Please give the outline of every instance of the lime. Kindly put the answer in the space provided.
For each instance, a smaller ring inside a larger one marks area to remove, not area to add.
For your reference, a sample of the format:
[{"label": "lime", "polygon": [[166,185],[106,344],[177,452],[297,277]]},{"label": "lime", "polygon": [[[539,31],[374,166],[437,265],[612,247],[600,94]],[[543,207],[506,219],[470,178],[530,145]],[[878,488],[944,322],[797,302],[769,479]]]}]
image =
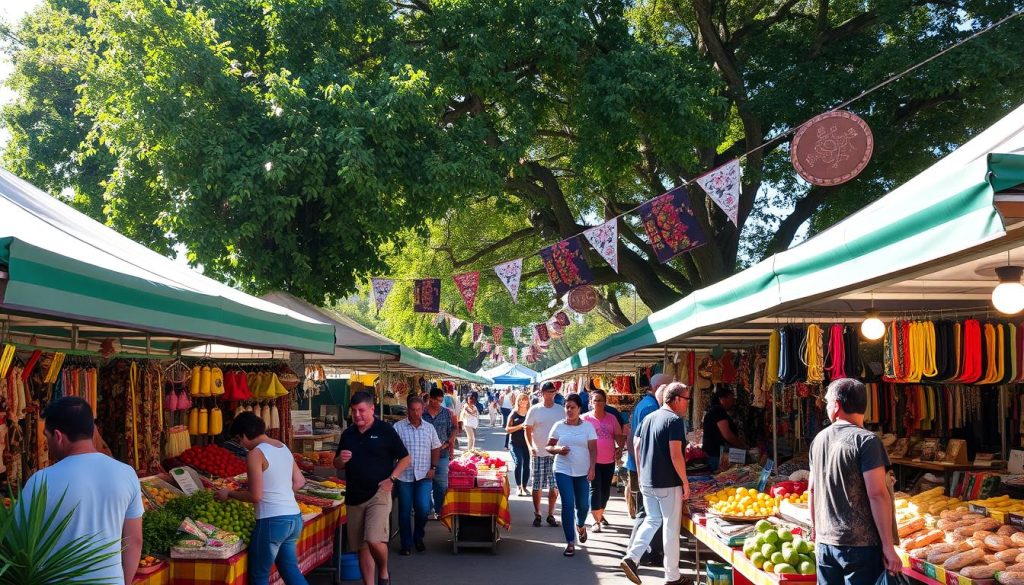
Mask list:
[{"label": "lime", "polygon": [[793,574],[797,573],[796,569],[791,565],[787,563],[784,563],[775,565],[775,574]]}]

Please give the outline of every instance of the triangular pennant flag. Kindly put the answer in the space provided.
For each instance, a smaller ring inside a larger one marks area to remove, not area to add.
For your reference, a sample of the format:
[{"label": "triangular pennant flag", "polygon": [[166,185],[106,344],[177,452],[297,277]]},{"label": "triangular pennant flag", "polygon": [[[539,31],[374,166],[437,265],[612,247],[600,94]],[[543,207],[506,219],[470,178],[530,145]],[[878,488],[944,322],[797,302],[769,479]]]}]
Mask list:
[{"label": "triangular pennant flag", "polygon": [[590,269],[583,256],[582,248],[577,237],[573,237],[544,248],[539,252],[551,284],[554,288],[556,297],[560,297],[567,293],[574,288],[587,284],[593,280]]},{"label": "triangular pennant flag", "polygon": [[391,292],[395,283],[395,279],[381,278],[375,278],[371,278],[371,281],[376,307],[378,314]]},{"label": "triangular pennant flag", "polygon": [[741,172],[739,160],[734,159],[725,164],[696,179],[697,183],[706,191],[709,196],[726,214],[733,223],[738,226],[738,209],[741,187]]},{"label": "triangular pennant flag", "polygon": [[414,312],[423,313],[435,313],[439,312],[440,306],[440,278],[414,279]]},{"label": "triangular pennant flag", "polygon": [[473,342],[479,341],[483,333],[483,324],[479,323],[472,323],[473,337]]},{"label": "triangular pennant flag", "polygon": [[460,274],[453,275],[453,279],[459,292],[463,299],[467,308],[467,312],[472,314],[479,286],[480,274],[479,270]]},{"label": "triangular pennant flag", "polygon": [[492,337],[496,343],[500,343],[502,339],[504,332],[504,327],[499,325],[494,325],[496,326],[492,326]]},{"label": "triangular pennant flag", "polygon": [[453,315],[449,315],[449,335],[450,337],[461,327],[465,320],[458,318]]},{"label": "triangular pennant flag", "polygon": [[618,244],[618,238],[617,217],[593,228],[587,230],[583,233],[588,241],[601,256],[613,269],[617,273],[618,271],[618,256],[617,252]]},{"label": "triangular pennant flag", "polygon": [[514,363],[518,363],[517,357],[518,353],[515,347],[509,347],[507,350],[508,355],[508,359]]},{"label": "triangular pennant flag", "polygon": [[639,214],[650,243],[660,263],[665,263],[678,255],[703,245],[707,243],[703,230],[693,212],[685,186],[680,186],[640,205]]},{"label": "triangular pennant flag", "polygon": [[515,342],[521,342],[522,340],[523,327],[512,327],[513,338]]},{"label": "triangular pennant flag", "polygon": [[522,272],[523,259],[519,258],[493,267],[495,272],[512,297],[514,304],[517,300]]},{"label": "triangular pennant flag", "polygon": [[534,326],[535,335],[535,339],[541,342],[541,343],[549,341],[549,332],[546,323],[541,323]]}]

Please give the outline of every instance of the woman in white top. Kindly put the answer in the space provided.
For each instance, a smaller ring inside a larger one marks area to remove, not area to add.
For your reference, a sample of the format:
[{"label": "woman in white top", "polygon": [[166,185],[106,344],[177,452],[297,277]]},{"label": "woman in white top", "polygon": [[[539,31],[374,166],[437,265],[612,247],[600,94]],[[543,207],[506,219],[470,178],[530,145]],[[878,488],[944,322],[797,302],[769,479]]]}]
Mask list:
[{"label": "woman in white top", "polygon": [[248,550],[249,585],[267,585],[274,564],[286,585],[309,585],[298,566],[296,544],[303,527],[302,517],[293,492],[305,485],[305,480],[295,462],[291,451],[281,442],[267,436],[265,422],[253,413],[245,412],[235,417],[230,428],[230,435],[238,438],[239,442],[248,450],[247,467],[248,490],[221,489],[216,494],[217,499],[224,501],[230,498],[253,503],[257,519]]},{"label": "woman in white top", "polygon": [[[574,555],[577,536],[581,544],[587,541],[586,521],[590,506],[589,484],[594,480],[597,455],[597,434],[594,426],[584,421],[580,417],[582,402],[579,395],[574,393],[566,397],[565,402],[566,419],[557,423],[552,427],[546,449],[550,453],[555,455],[553,469],[556,483],[562,499],[562,524],[567,544],[563,555],[569,557]],[[575,524],[576,533],[572,530]]]},{"label": "woman in white top", "polygon": [[471,450],[475,448],[476,436],[476,430],[479,425],[480,412],[478,406],[478,396],[476,392],[470,392],[467,398],[467,402],[462,409],[460,419],[466,432],[468,444],[467,450]]}]

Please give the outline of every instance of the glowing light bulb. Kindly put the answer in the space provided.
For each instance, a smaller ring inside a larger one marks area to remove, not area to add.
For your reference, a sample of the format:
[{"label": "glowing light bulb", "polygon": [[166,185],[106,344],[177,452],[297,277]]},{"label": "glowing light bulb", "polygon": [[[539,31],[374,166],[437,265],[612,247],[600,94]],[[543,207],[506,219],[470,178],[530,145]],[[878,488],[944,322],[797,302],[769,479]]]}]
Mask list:
[{"label": "glowing light bulb", "polygon": [[992,304],[1000,312],[1006,314],[1016,314],[1024,310],[1024,286],[1020,281],[1024,269],[1016,266],[1000,266],[995,270],[1000,282],[992,292]]},{"label": "glowing light bulb", "polygon": [[869,312],[861,325],[861,332],[864,337],[869,340],[877,340],[885,336],[886,328],[885,324],[881,321],[877,312]]}]

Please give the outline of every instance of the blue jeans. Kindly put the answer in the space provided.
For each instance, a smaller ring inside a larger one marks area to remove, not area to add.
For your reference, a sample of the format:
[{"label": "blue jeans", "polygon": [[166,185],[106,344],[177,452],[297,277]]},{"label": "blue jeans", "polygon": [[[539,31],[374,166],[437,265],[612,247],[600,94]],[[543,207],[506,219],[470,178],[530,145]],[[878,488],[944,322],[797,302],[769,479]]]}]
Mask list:
[{"label": "blue jeans", "polygon": [[[397,489],[399,505],[399,522],[401,545],[403,549],[411,548],[414,542],[423,541],[428,513],[431,505],[432,485],[432,479],[423,479],[414,482],[402,481],[397,481]],[[415,522],[413,526],[413,513],[415,517]]]},{"label": "blue jeans", "polygon": [[446,450],[442,449],[435,474],[432,483],[432,511],[440,515],[448,488],[448,474],[450,459],[450,453]]},{"label": "blue jeans", "polygon": [[880,546],[868,546],[864,547],[850,546],[837,546],[817,543],[816,548],[817,574],[817,584],[822,585],[874,585],[881,574],[885,570],[882,551]]},{"label": "blue jeans", "polygon": [[561,520],[567,543],[576,543],[576,527],[586,526],[586,519],[590,509],[590,503],[589,482],[586,476],[572,476],[562,473],[554,473],[557,487],[562,499]]},{"label": "blue jeans", "polygon": [[528,445],[517,445],[513,443],[509,446],[514,465],[514,484],[520,488],[525,490],[529,490],[530,468],[530,451]]},{"label": "blue jeans", "polygon": [[[511,409],[505,408],[500,408],[501,417],[502,421],[502,429],[506,428],[507,426],[508,419],[511,413]],[[506,433],[504,441],[504,447],[509,450],[510,444],[510,435]]]},{"label": "blue jeans", "polygon": [[272,566],[276,565],[279,573],[286,585],[309,585],[299,568],[296,550],[296,544],[303,527],[302,514],[287,516],[276,516],[257,520],[248,551],[249,585],[268,585]]}]

